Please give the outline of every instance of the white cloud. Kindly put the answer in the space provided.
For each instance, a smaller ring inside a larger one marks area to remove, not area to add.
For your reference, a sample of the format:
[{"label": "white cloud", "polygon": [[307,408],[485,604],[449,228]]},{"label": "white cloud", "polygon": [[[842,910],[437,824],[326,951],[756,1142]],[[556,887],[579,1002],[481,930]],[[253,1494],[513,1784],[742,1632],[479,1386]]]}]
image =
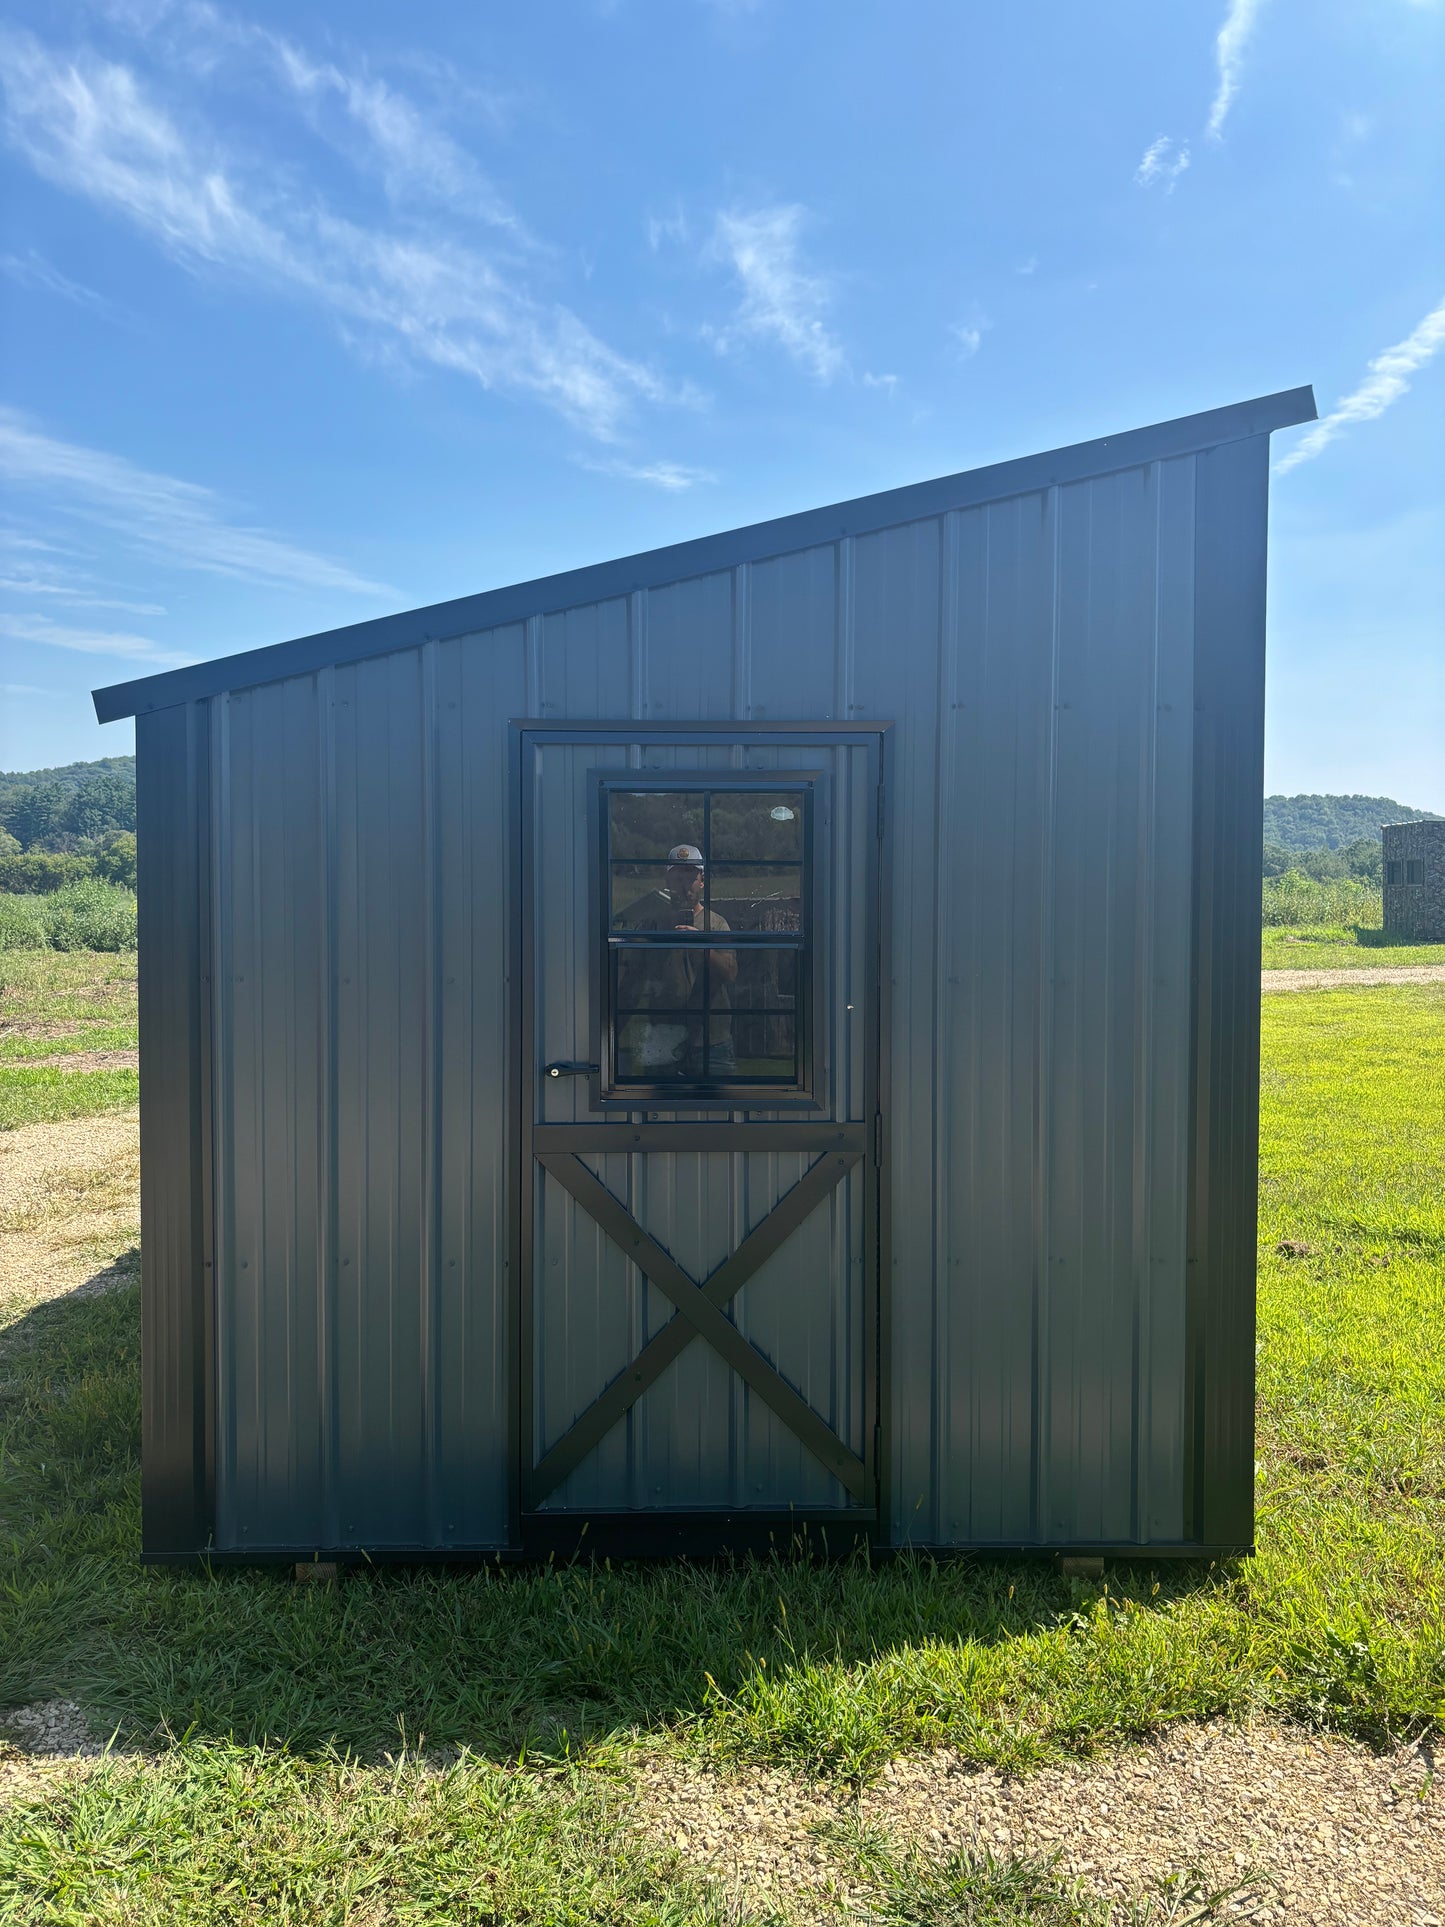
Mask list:
[{"label": "white cloud", "polygon": [[663,460],[641,464],[633,464],[620,459],[600,461],[579,457],[579,465],[592,472],[658,487],[668,492],[681,492],[698,485],[712,483],[718,479],[711,471]]},{"label": "white cloud", "polygon": [[1016,266],[1015,271],[1019,276],[1031,276],[1036,272],[1039,265],[1039,257],[1034,253]]},{"label": "white cloud", "polygon": [[899,378],[895,373],[876,374],[865,371],[861,378],[863,387],[883,390],[891,400],[898,386]]},{"label": "white cloud", "polygon": [[712,332],[714,343],[724,353],[733,345],[734,333],[773,340],[822,382],[828,382],[847,369],[843,347],[823,320],[832,300],[832,288],[826,278],[805,268],[799,260],[799,235],[807,212],[798,204],[719,213],[708,253],[732,267],[742,285],[743,298],[730,329]]},{"label": "white cloud", "polygon": [[1375,419],[1410,389],[1410,376],[1428,363],[1445,344],[1445,300],[1441,301],[1405,339],[1370,361],[1366,379],[1307,432],[1304,437],[1273,466],[1275,474],[1283,474],[1317,455],[1350,424]]},{"label": "white cloud", "polygon": [[226,518],[215,495],[204,487],[143,469],[118,456],[48,437],[12,410],[0,409],[0,476],[25,487],[32,497],[47,495],[64,511],[115,531],[134,546],[180,566],[267,585],[317,588],[392,599],[395,592],[340,565],[261,530],[237,525]]},{"label": "white cloud", "polygon": [[1178,145],[1170,137],[1160,135],[1144,153],[1134,176],[1136,184],[1147,187],[1162,183],[1165,193],[1172,193],[1180,177],[1190,167],[1190,152],[1187,143]]},{"label": "white cloud", "polygon": [[43,644],[88,654],[108,655],[145,663],[156,669],[182,667],[196,660],[194,656],[160,648],[149,639],[132,634],[72,628],[54,623],[47,618],[0,613],[0,635],[13,640]]},{"label": "white cloud", "polygon": [[[29,34],[0,32],[0,75],[7,92],[6,137],[38,173],[54,184],[120,214],[192,272],[220,269],[320,306],[342,324],[418,362],[464,374],[484,387],[532,397],[600,440],[613,439],[633,402],[691,401],[693,395],[607,346],[567,307],[535,300],[506,265],[446,236],[365,226],[337,215],[318,200],[285,195],[275,184],[277,171],[258,155],[252,181],[206,130],[185,130],[151,98],[130,69],[86,55],[65,62]],[[395,98],[366,97],[373,133],[390,126],[391,147],[445,173],[444,160],[407,145],[417,132],[405,115],[387,122]]]},{"label": "white cloud", "polygon": [[1237,94],[1246,44],[1254,28],[1263,0],[1229,0],[1228,12],[1216,40],[1217,89],[1211,108],[1207,131],[1213,138],[1220,138],[1224,121]]}]

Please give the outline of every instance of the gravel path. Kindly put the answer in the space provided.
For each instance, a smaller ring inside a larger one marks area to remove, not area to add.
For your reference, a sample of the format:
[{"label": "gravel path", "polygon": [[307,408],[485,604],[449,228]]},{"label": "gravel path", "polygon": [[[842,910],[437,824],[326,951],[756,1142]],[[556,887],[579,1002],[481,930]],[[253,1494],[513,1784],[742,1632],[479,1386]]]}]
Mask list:
[{"label": "gravel path", "polygon": [[1015,1778],[973,1767],[946,1752],[896,1761],[857,1800],[783,1773],[717,1774],[656,1759],[644,1768],[637,1813],[642,1825],[680,1849],[755,1906],[772,1899],[815,1921],[832,1921],[865,1904],[821,1830],[850,1815],[930,1854],[964,1850],[1042,1859],[1059,1854],[1061,1872],[1117,1907],[1119,1920],[1173,1876],[1205,1876],[1216,1890],[1241,1887],[1216,1917],[1323,1927],[1445,1927],[1445,1792],[1435,1786],[1426,1749],[1403,1747],[1380,1755],[1345,1740],[1278,1726],[1174,1724],[1147,1743]]},{"label": "gravel path", "polygon": [[1445,964],[1348,969],[1266,969],[1261,972],[1263,992],[1273,992],[1349,988],[1405,983],[1445,983]]}]

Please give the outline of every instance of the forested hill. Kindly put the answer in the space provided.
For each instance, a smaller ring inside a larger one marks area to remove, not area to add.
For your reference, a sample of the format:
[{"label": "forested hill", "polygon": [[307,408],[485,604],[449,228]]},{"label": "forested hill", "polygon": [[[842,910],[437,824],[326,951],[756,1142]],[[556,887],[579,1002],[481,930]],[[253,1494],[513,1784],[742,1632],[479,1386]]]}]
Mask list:
[{"label": "forested hill", "polygon": [[0,856],[14,851],[89,852],[119,834],[133,833],[135,826],[135,756],[125,755],[24,772],[0,772]]},{"label": "forested hill", "polygon": [[1272,795],[1265,798],[1263,842],[1294,852],[1343,848],[1365,837],[1378,838],[1382,824],[1418,820],[1430,817],[1435,813],[1400,804],[1388,798],[1353,795]]}]

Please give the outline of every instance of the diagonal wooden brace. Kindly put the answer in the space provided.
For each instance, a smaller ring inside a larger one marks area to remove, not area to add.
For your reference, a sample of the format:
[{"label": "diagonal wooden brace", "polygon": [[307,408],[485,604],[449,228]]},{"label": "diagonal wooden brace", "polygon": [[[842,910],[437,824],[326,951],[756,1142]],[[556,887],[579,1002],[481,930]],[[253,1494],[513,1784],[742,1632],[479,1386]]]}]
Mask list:
[{"label": "diagonal wooden brace", "polygon": [[835,1187],[861,1154],[853,1150],[821,1158],[700,1288],[574,1154],[542,1154],[538,1160],[635,1264],[674,1303],[680,1315],[669,1321],[539,1462],[531,1477],[530,1503],[534,1505],[557,1487],[696,1336],[704,1338],[862,1505],[874,1502],[868,1468],[746,1339],[721,1309]]}]

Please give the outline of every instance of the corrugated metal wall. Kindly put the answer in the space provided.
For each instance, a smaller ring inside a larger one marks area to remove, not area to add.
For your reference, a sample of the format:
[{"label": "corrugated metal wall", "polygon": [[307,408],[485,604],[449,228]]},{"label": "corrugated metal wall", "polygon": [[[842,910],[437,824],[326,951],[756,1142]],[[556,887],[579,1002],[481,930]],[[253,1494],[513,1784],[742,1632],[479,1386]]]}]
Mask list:
[{"label": "corrugated metal wall", "polygon": [[851,538],[572,610],[211,699],[212,877],[216,953],[217,1543],[224,1547],[503,1544],[510,1500],[506,864],[516,805],[507,788],[507,719],[890,719],[891,851],[891,1493],[895,1534],[922,1543],[1177,1541],[1186,1534],[1185,1257],[1189,1059],[1195,461],[1186,456]]}]

